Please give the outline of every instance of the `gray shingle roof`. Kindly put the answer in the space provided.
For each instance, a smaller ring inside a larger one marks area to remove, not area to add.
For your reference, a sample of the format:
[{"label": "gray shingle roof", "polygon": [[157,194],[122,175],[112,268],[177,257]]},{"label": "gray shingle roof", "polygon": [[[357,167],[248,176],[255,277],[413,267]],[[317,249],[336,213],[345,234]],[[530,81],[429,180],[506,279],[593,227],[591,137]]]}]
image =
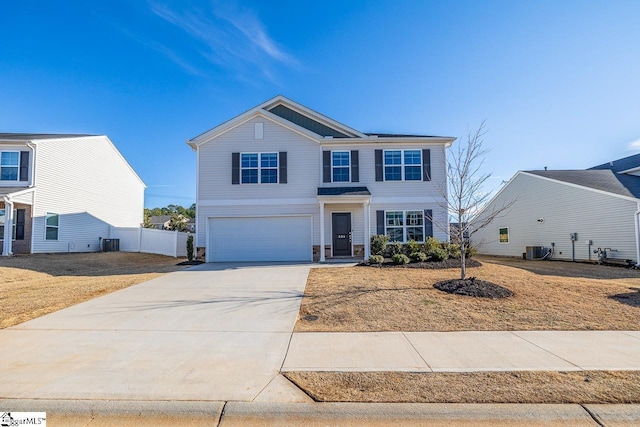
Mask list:
[{"label": "gray shingle roof", "polygon": [[343,195],[347,196],[362,195],[371,195],[367,187],[319,187],[317,194],[319,196],[339,196]]},{"label": "gray shingle roof", "polygon": [[0,140],[21,141],[26,141],[42,139],[50,139],[63,138],[80,137],[93,136],[95,135],[83,134],[47,134],[25,133],[0,133]]},{"label": "gray shingle roof", "polygon": [[588,170],[551,170],[543,171],[537,170],[524,172],[556,180],[608,192],[615,194],[631,197],[640,198],[640,177],[631,175],[615,173],[611,170],[590,169]]}]

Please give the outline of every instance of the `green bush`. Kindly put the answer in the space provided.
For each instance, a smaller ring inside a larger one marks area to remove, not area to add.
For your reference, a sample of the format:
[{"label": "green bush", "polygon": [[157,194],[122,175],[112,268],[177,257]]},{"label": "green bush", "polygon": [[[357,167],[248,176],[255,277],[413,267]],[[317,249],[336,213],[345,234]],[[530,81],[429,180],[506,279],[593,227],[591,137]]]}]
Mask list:
[{"label": "green bush", "polygon": [[430,251],[427,255],[433,260],[436,261],[442,261],[446,260],[449,256],[448,252],[443,248],[439,246]]},{"label": "green bush", "polygon": [[408,255],[412,254],[416,252],[420,252],[421,250],[420,244],[418,243],[414,240],[410,240],[405,246],[406,254]]},{"label": "green bush", "polygon": [[429,237],[425,242],[423,246],[424,246],[424,252],[428,254],[433,250],[437,248],[441,248],[441,244],[439,240],[438,239],[433,237]]},{"label": "green bush", "polygon": [[448,252],[449,258],[454,258],[459,259],[461,256],[460,246],[458,244],[452,243],[447,243],[449,244],[445,244],[444,249]]},{"label": "green bush", "polygon": [[403,265],[405,265],[409,263],[410,261],[408,257],[405,255],[400,253],[392,256],[392,260],[394,264]]},{"label": "green bush", "polygon": [[399,254],[403,254],[403,246],[402,244],[398,242],[393,242],[395,243],[391,243],[387,246],[390,256],[392,257],[395,255]]},{"label": "green bush", "polygon": [[385,249],[389,240],[389,236],[385,235],[373,235],[370,240],[371,242],[371,253],[374,255],[383,255]]},{"label": "green bush", "polygon": [[186,245],[188,261],[192,262],[194,257],[194,253],[193,235],[188,235],[187,238]]},{"label": "green bush", "polygon": [[371,255],[369,259],[369,263],[372,264],[382,264],[384,260],[384,257],[381,255]]},{"label": "green bush", "polygon": [[427,256],[426,254],[420,251],[416,251],[412,253],[411,252],[410,259],[416,262],[422,262],[426,261],[428,257]]},{"label": "green bush", "polygon": [[471,258],[477,255],[478,254],[478,250],[474,247],[470,246],[468,246],[465,253],[467,258]]}]

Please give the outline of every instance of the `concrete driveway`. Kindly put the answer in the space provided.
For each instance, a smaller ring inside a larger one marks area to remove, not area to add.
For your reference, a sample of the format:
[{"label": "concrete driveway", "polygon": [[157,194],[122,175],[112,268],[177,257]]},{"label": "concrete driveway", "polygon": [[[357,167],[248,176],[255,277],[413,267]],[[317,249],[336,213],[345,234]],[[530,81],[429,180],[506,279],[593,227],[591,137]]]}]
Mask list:
[{"label": "concrete driveway", "polygon": [[0,367],[0,398],[177,400],[302,401],[309,399],[278,374],[285,357],[303,293],[310,265],[233,265],[203,264],[203,265],[167,275],[0,331],[1,360]]}]

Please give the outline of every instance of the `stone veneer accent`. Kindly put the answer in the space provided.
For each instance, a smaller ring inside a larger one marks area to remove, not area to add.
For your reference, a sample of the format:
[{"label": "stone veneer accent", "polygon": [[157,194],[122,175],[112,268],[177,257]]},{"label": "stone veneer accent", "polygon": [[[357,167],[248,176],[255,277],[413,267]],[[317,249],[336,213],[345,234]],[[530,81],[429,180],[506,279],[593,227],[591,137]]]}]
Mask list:
[{"label": "stone veneer accent", "polygon": [[206,255],[204,247],[197,247],[196,250],[195,260],[205,262],[206,260],[205,254]]}]

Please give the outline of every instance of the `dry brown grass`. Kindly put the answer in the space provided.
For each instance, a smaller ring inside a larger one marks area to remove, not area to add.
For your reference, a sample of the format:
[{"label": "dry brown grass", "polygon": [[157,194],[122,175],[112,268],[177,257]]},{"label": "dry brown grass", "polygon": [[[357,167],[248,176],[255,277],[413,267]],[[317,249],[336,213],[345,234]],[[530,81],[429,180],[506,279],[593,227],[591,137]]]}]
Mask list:
[{"label": "dry brown grass", "polygon": [[69,254],[39,254],[0,258],[0,328],[5,328],[61,309],[159,276],[185,267],[175,265],[180,261],[175,258],[152,254],[109,252],[103,253]]},{"label": "dry brown grass", "polygon": [[[482,258],[483,266],[467,270],[469,275],[503,286],[514,292],[514,296],[505,299],[493,300],[448,294],[432,288],[435,282],[458,277],[459,270],[387,269],[363,267],[313,269],[310,274],[295,331],[449,331],[472,330],[640,330],[640,271],[613,267],[563,262],[539,262],[493,258]],[[306,315],[319,316],[315,321],[303,320]]]},{"label": "dry brown grass", "polygon": [[472,373],[417,373],[395,372],[288,372],[284,375],[317,401],[326,402],[409,402],[432,403],[640,403],[640,371],[617,371],[613,372],[595,371],[579,372],[494,372]]}]

